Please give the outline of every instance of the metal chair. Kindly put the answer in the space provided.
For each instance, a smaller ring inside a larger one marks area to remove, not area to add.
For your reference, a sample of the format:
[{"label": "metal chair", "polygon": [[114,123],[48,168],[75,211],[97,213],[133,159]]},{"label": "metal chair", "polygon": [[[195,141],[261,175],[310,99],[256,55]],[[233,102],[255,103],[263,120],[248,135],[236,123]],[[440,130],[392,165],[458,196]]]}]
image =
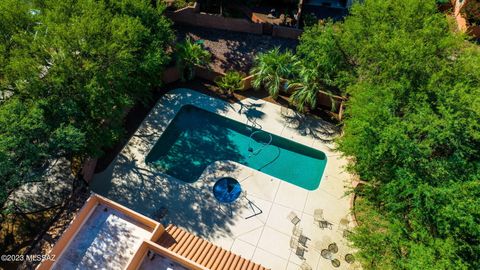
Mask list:
[{"label": "metal chair", "polygon": [[295,253],[300,259],[305,260],[304,255],[307,250],[303,247],[299,245],[298,240],[298,239],[293,236],[292,236],[290,240],[290,245],[291,249],[295,251]]},{"label": "metal chair", "polygon": [[326,249],[322,249],[320,253],[323,258],[330,260],[332,260],[332,257],[333,255],[330,250]]},{"label": "metal chair", "polygon": [[323,209],[315,209],[314,212],[314,220],[315,222],[319,222],[324,220],[323,213]]},{"label": "metal chair", "polygon": [[355,259],[353,255],[349,253],[344,256],[344,260],[348,263],[351,264],[355,262]]},{"label": "metal chair", "polygon": [[292,213],[291,211],[287,217],[294,225],[296,225],[301,221],[300,218],[299,219],[296,213],[292,211]]},{"label": "metal chair", "polygon": [[340,261],[337,259],[333,259],[332,261],[331,259],[332,266],[336,268],[338,268],[340,265]]},{"label": "metal chair", "polygon": [[339,223],[338,228],[342,233],[343,237],[347,237],[350,232],[350,221],[346,218],[342,218]]},{"label": "metal chair", "polygon": [[325,219],[323,215],[323,209],[322,209],[319,208],[314,210],[314,222],[317,223],[318,223],[319,227],[323,229],[326,228],[330,228],[331,230],[331,226],[332,224],[326,220]]},{"label": "metal chair", "polygon": [[341,218],[343,219],[340,219],[339,225],[339,229],[344,230],[348,230],[349,228],[350,221],[346,218]]},{"label": "metal chair", "polygon": [[306,247],[307,241],[310,240],[308,237],[302,234],[303,231],[302,228],[295,226],[293,229],[293,236],[297,238],[299,243]]}]

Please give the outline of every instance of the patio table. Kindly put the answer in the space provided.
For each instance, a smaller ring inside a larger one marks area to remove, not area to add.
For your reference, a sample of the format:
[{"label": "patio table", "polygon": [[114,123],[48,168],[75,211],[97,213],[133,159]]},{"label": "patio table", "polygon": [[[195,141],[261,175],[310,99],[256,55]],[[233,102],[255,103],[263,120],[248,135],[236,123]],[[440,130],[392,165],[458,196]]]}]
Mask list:
[{"label": "patio table", "polygon": [[216,181],[213,188],[213,193],[215,197],[219,202],[224,203],[231,203],[235,201],[240,195],[242,191],[242,190],[241,186],[239,182],[233,178],[229,177],[224,177]]}]

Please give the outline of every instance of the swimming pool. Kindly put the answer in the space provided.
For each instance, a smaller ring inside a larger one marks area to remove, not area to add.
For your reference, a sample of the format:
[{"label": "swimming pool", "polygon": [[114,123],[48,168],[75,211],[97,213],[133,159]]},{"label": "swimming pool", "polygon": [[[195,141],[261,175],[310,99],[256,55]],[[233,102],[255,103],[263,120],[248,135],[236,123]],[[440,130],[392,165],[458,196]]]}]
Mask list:
[{"label": "swimming pool", "polygon": [[146,157],[146,163],[151,167],[185,182],[195,182],[207,166],[218,160],[231,160],[267,174],[309,190],[313,190],[318,187],[326,164],[326,157],[324,153],[289,140],[252,127],[191,105],[185,105],[179,111]]}]

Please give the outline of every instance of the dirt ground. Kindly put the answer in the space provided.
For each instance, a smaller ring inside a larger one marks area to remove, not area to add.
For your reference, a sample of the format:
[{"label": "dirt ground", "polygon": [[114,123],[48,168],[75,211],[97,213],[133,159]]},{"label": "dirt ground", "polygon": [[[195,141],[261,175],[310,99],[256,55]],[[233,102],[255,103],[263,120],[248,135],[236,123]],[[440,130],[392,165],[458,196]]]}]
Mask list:
[{"label": "dirt ground", "polygon": [[224,72],[230,70],[236,70],[247,74],[252,66],[254,57],[257,53],[267,51],[275,47],[279,47],[283,50],[294,50],[298,43],[298,40],[287,39],[269,36],[244,33],[205,28],[180,25],[175,25],[174,28],[176,31],[178,40],[182,40],[188,36],[194,40],[203,40],[204,47],[212,53],[213,57],[210,67],[214,70]]}]

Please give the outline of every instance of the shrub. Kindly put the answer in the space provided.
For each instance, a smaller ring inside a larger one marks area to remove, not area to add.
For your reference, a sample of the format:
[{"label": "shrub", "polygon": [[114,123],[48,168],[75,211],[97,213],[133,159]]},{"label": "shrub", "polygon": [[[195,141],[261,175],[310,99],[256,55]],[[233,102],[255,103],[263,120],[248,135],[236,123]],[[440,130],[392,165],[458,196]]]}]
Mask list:
[{"label": "shrub", "polygon": [[233,92],[243,89],[243,80],[242,82],[243,77],[242,74],[236,71],[229,71],[224,75],[226,76],[219,77],[215,80],[216,84],[223,90],[223,92],[229,96],[233,96]]},{"label": "shrub", "polygon": [[202,45],[198,42],[193,42],[188,36],[185,41],[177,44],[176,51],[176,67],[180,70],[181,76],[182,81],[189,80],[193,79],[195,75],[195,66],[206,66],[209,62],[211,58],[211,53],[202,47]]}]

